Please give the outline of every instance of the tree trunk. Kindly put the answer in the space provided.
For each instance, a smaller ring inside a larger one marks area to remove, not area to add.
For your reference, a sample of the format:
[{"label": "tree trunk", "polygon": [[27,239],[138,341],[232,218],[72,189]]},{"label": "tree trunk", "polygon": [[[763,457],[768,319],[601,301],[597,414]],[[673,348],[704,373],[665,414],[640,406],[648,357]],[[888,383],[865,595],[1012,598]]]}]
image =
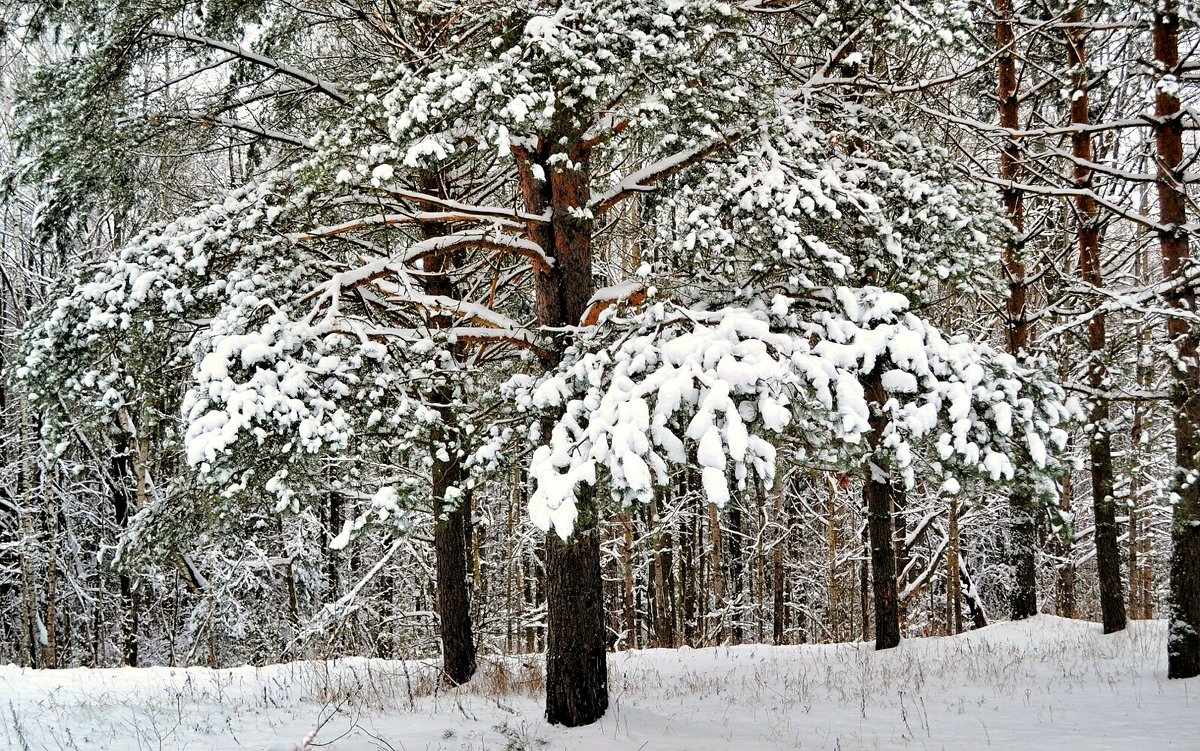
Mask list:
[{"label": "tree trunk", "polygon": [[[894,529],[892,514],[895,493],[889,472],[875,463],[874,457],[868,457],[868,475],[863,482],[863,493],[868,519],[868,536],[870,545],[875,619],[875,646],[877,650],[892,648],[900,643],[899,608],[896,573],[896,560],[893,542]],[[866,377],[864,384],[867,399],[871,406],[870,426],[872,430],[870,440],[873,451],[878,447],[879,437],[887,425],[887,418],[882,412],[882,405],[888,400],[878,368]]]},{"label": "tree trunk", "polygon": [[[431,486],[437,595],[443,658],[443,678],[449,685],[459,685],[469,680],[476,670],[476,647],[473,639],[470,595],[467,580],[468,553],[471,534],[469,504],[461,495],[465,479],[451,387],[447,384],[439,384],[432,389],[429,397],[439,415],[440,424],[432,437],[431,452],[433,459]],[[433,254],[424,259],[424,287],[427,295],[457,298],[456,286],[446,272],[455,264],[445,254]],[[437,196],[446,192],[434,175],[427,175],[422,180],[422,189]],[[429,329],[443,329],[454,325],[451,316],[431,314],[428,321]],[[424,223],[421,230],[426,240],[446,234],[445,226],[433,223]]]},{"label": "tree trunk", "polygon": [[[1094,534],[1104,634],[1125,629],[1126,617],[1123,599],[1114,494],[1113,464],[1109,420],[1109,401],[1104,392],[1107,388],[1106,349],[1106,322],[1104,312],[1094,311],[1088,323],[1088,343],[1089,347],[1088,384],[1092,391],[1091,400],[1089,448],[1095,528]],[[1081,127],[1071,132],[1072,150],[1075,161],[1073,180],[1075,189],[1082,191],[1075,198],[1077,229],[1081,274],[1085,283],[1097,288],[1103,286],[1097,201],[1086,192],[1092,189],[1092,170],[1089,165],[1093,158],[1091,134]],[[1090,123],[1086,42],[1082,8],[1077,5],[1068,16],[1067,49],[1073,87],[1070,111],[1072,125],[1086,126]]]},{"label": "tree trunk", "polygon": [[589,724],[603,716],[608,704],[606,656],[599,541],[591,486],[581,485],[577,491],[576,503],[581,516],[569,541],[564,541],[553,531],[547,534],[547,613],[546,714],[548,722],[572,727]]},{"label": "tree trunk", "polygon": [[636,612],[635,607],[635,595],[633,557],[633,519],[631,514],[625,514],[622,519],[622,557],[623,591],[622,605],[624,613],[624,625],[626,632],[626,648],[638,648]]},{"label": "tree trunk", "polygon": [[[547,683],[546,714],[549,723],[576,726],[590,724],[602,717],[608,705],[605,624],[599,548],[599,521],[591,486],[581,485],[577,490],[578,519],[573,535],[565,541],[552,531],[547,535]],[[535,305],[538,324],[558,330],[579,325],[593,292],[592,269],[592,219],[580,212],[588,206],[590,195],[590,153],[580,133],[560,122],[551,134],[540,139],[534,150],[514,147],[520,179],[520,191],[527,209],[535,214],[551,208],[551,224],[532,226],[528,236],[555,260],[551,267],[535,273]],[[555,351],[541,363],[548,369],[554,366],[568,335],[560,333]],[[535,163],[548,180],[539,180],[534,174]]]},{"label": "tree trunk", "polygon": [[707,507],[711,540],[710,561],[710,574],[712,578],[715,601],[715,609],[718,619],[713,638],[714,642],[718,644],[722,641],[724,630],[723,626],[726,615],[726,606],[724,572],[722,562],[722,543],[719,517],[716,507],[709,503]]},{"label": "tree trunk", "polygon": [[[1194,480],[1199,467],[1196,454],[1200,446],[1196,430],[1200,423],[1200,368],[1197,364],[1197,337],[1192,325],[1181,317],[1168,319],[1168,333],[1177,350],[1171,401],[1174,411],[1176,466],[1171,488],[1176,499],[1172,530],[1173,548],[1170,567],[1170,619],[1168,645],[1168,678],[1188,678],[1200,674],[1200,484]],[[1154,125],[1158,167],[1157,184],[1161,225],[1159,239],[1165,280],[1176,283],[1186,274],[1190,255],[1186,224],[1186,198],[1182,186],[1184,157],[1180,103],[1171,84],[1157,87]],[[1160,75],[1175,77],[1179,71],[1179,18],[1175,0],[1162,0],[1156,7],[1153,22],[1154,55]],[[1195,294],[1190,284],[1184,284],[1171,296],[1171,304],[1182,312],[1195,314]]]},{"label": "tree trunk", "polygon": [[734,645],[741,644],[744,638],[741,609],[744,597],[745,578],[742,542],[744,538],[743,516],[739,500],[733,497],[727,505],[729,520],[729,553],[728,558],[729,582],[732,592],[728,607],[731,640]]},{"label": "tree trunk", "polygon": [[947,553],[947,633],[960,634],[963,629],[961,583],[959,563],[960,553],[960,546],[958,522],[958,499],[952,496],[950,500],[948,532],[949,542]]},{"label": "tree trunk", "polygon": [[434,528],[435,561],[441,638],[443,646],[443,674],[447,684],[456,685],[464,683],[472,677],[476,669],[476,650],[473,638],[469,596],[467,584],[467,552],[470,533],[470,508],[465,499],[446,500],[448,488],[461,486],[464,475],[459,457],[451,457],[448,461],[435,458],[433,469]]},{"label": "tree trunk", "polygon": [[[1007,215],[1017,233],[1004,249],[1002,263],[1009,290],[1006,306],[1007,350],[1016,357],[1020,357],[1028,349],[1029,327],[1026,311],[1026,271],[1021,256],[1024,228],[1024,192],[1016,186],[1022,171],[1020,141],[1015,135],[1006,139],[1000,158],[1000,179],[1008,183],[1002,191]],[[1011,595],[1011,616],[1015,621],[1037,614],[1036,579],[1036,526],[1033,500],[1026,489],[1013,490],[1009,500],[1012,513],[1012,525],[1009,542],[1014,574],[1013,589]],[[1015,36],[1013,27],[1014,11],[1012,0],[996,0],[996,33],[998,53],[998,83],[999,119],[1001,128],[1014,132],[1020,128],[1019,93]]]},{"label": "tree trunk", "polygon": [[[787,522],[784,506],[784,474],[782,468],[777,468],[773,491],[773,521],[777,529],[776,538],[772,548],[772,589],[773,599],[772,610],[773,618],[772,627],[773,643],[777,645],[786,644],[785,615],[786,604],[785,597],[786,582],[784,564],[784,555],[788,534]],[[834,520],[830,517],[829,522],[832,528]]]},{"label": "tree trunk", "polygon": [[[130,491],[130,481],[133,476],[132,463],[128,441],[123,436],[117,443],[111,463],[111,472],[115,522],[121,530],[125,529],[132,514]],[[123,604],[123,609],[121,625],[122,631],[122,665],[137,667],[138,661],[139,600],[133,579],[129,574],[122,572],[118,574],[120,596]]]},{"label": "tree trunk", "polygon": [[[1059,616],[1073,619],[1076,615],[1076,568],[1074,556],[1074,537],[1073,532],[1066,541],[1059,544],[1059,551],[1062,562],[1058,565],[1056,587],[1056,611]],[[1060,508],[1065,513],[1070,513],[1073,499],[1073,485],[1069,473],[1063,480],[1060,498]]]}]

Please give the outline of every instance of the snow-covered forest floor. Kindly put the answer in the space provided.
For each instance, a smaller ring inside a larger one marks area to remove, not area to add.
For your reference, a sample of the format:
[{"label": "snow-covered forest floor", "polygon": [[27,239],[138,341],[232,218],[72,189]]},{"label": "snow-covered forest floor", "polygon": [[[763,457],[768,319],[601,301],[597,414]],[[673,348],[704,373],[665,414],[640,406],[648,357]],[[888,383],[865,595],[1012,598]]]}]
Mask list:
[{"label": "snow-covered forest floor", "polygon": [[630,651],[610,655],[612,706],[600,723],[576,730],[550,726],[542,719],[540,665],[533,659],[490,660],[470,686],[454,691],[439,689],[428,664],[354,659],[220,670],[171,668],[38,671],[0,666],[1,745],[14,749],[291,749],[313,747],[334,751],[444,749],[862,749],[1125,749],[1194,748],[1200,733],[1200,680],[1166,681],[1164,621],[1132,622],[1127,632],[1103,637],[1097,624],[1041,616],[1023,623],[1003,623],[956,637],[906,640],[898,649],[877,653],[867,644]]}]

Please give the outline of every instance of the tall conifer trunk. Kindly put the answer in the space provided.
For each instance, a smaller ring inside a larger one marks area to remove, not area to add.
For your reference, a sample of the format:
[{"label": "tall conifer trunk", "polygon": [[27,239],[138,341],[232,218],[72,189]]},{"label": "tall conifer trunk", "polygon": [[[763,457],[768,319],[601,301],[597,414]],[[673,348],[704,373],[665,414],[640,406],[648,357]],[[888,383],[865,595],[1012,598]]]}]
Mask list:
[{"label": "tall conifer trunk", "polygon": [[[467,560],[470,536],[470,506],[465,499],[450,494],[464,485],[465,475],[455,429],[456,420],[452,405],[453,393],[447,385],[437,385],[429,396],[440,416],[441,425],[433,437],[431,490],[434,531],[435,570],[440,631],[443,655],[443,679],[451,685],[460,685],[473,677],[477,665],[467,577]],[[424,285],[426,293],[433,296],[456,297],[457,292],[449,275],[445,273],[452,264],[452,259],[435,253],[424,260]],[[442,225],[424,222],[422,229],[425,238],[429,239],[445,233]],[[452,326],[449,316],[435,315],[428,320],[431,330]],[[422,189],[435,195],[442,192],[437,180],[430,176],[422,180]]]},{"label": "tall conifer trunk", "polygon": [[[1176,465],[1172,488],[1176,498],[1172,531],[1173,549],[1170,565],[1170,619],[1168,643],[1168,676],[1175,679],[1200,675],[1200,484],[1195,479],[1200,468],[1197,456],[1200,421],[1200,368],[1197,364],[1197,333],[1193,325],[1178,316],[1168,319],[1168,333],[1177,351],[1171,400],[1174,410]],[[1186,229],[1186,199],[1182,184],[1184,163],[1181,106],[1172,86],[1158,86],[1156,98],[1155,131],[1158,168],[1157,185],[1161,227],[1159,234],[1164,279],[1177,282],[1187,272],[1190,252]],[[1175,0],[1162,0],[1155,10],[1153,22],[1154,58],[1160,75],[1175,77],[1179,71],[1179,16]],[[1195,314],[1196,295],[1188,283],[1172,293],[1171,304],[1182,312]]]},{"label": "tall conifer trunk", "polygon": [[[112,489],[115,521],[122,531],[128,527],[129,520],[135,510],[131,508],[133,504],[129,484],[133,475],[132,462],[128,440],[123,435],[117,442],[111,464]],[[120,594],[123,608],[121,625],[122,631],[122,664],[131,667],[138,666],[139,657],[138,652],[139,643],[138,639],[140,608],[139,595],[135,587],[136,582],[128,573],[122,572],[118,574]]]},{"label": "tall conifer trunk", "polygon": [[[1019,357],[1028,350],[1029,330],[1026,307],[1026,270],[1020,256],[1024,230],[1023,191],[1016,185],[1021,175],[1021,146],[1018,136],[1009,135],[1000,156],[1000,178],[1008,183],[1003,190],[1003,198],[1008,218],[1016,230],[1014,237],[1004,248],[1002,263],[1009,290],[1006,306],[1006,331],[1007,349],[1013,355]],[[1014,579],[1010,602],[1012,619],[1017,620],[1037,614],[1036,569],[1036,525],[1034,501],[1026,488],[1013,489],[1009,498],[1012,520],[1010,532],[1010,555],[1014,571]],[[998,90],[1000,126],[1012,133],[1020,127],[1019,91],[1015,37],[1013,23],[1015,14],[1012,0],[996,0],[996,34],[998,53]]]},{"label": "tall conifer trunk", "polygon": [[[1094,535],[1104,633],[1112,633],[1126,628],[1126,615],[1123,598],[1115,505],[1112,450],[1109,428],[1109,402],[1104,392],[1107,388],[1106,347],[1107,343],[1105,314],[1097,311],[1088,322],[1088,384],[1092,391],[1089,421],[1092,427],[1089,444],[1095,529]],[[1098,288],[1103,286],[1097,201],[1087,192],[1092,188],[1092,170],[1090,166],[1093,156],[1091,134],[1081,127],[1071,132],[1072,152],[1075,159],[1073,186],[1081,191],[1075,198],[1077,229],[1081,274],[1085,283]],[[1082,8],[1078,6],[1068,15],[1067,42],[1068,62],[1072,76],[1073,88],[1070,111],[1072,125],[1086,126],[1090,123],[1086,42]]]},{"label": "tall conifer trunk", "polygon": [[[608,706],[606,641],[599,539],[599,516],[592,486],[577,486],[576,506],[579,514],[572,535],[565,541],[553,530],[546,534],[546,561],[547,640],[546,649],[546,715],[548,722],[573,727],[592,723],[602,717]],[[539,325],[554,329],[579,326],[593,292],[592,269],[592,221],[582,210],[587,208],[590,196],[590,154],[580,134],[564,126],[541,140],[534,149],[515,148],[524,203],[530,212],[540,213],[550,208],[551,222],[530,228],[530,235],[555,261],[547,270],[536,272],[536,312]],[[531,166],[538,164],[547,179],[539,181]],[[557,334],[563,338],[555,349],[557,354],[566,343],[567,334]],[[556,353],[542,364],[548,368],[555,366]]]},{"label": "tall conifer trunk", "polygon": [[[863,481],[863,493],[867,514],[867,529],[870,546],[875,618],[875,645],[877,650],[893,648],[900,643],[899,609],[894,542],[893,508],[895,489],[886,469],[878,467],[869,458],[867,476]],[[888,418],[880,411],[888,397],[883,387],[881,371],[877,368],[863,380],[867,401],[871,406],[870,425],[872,430],[870,438],[872,449],[877,448],[879,437],[887,426]]]}]

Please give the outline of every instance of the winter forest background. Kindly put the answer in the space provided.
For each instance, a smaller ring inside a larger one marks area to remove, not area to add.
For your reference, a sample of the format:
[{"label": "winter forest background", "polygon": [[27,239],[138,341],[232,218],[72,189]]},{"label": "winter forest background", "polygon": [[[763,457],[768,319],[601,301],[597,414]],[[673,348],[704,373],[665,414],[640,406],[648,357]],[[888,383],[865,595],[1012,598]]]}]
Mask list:
[{"label": "winter forest background", "polygon": [[5,2],[0,6],[1,230],[0,661],[41,668],[266,664],[346,655],[436,660],[448,685],[466,682],[486,656],[545,652],[546,713],[553,724],[591,724],[608,706],[606,650],[874,641],[879,648],[1046,613],[1124,628],[1129,620],[1168,618],[1171,677],[1200,674],[1200,370],[1195,305],[1197,8],[1188,0],[861,2],[846,0],[581,0],[511,4],[500,0]]}]

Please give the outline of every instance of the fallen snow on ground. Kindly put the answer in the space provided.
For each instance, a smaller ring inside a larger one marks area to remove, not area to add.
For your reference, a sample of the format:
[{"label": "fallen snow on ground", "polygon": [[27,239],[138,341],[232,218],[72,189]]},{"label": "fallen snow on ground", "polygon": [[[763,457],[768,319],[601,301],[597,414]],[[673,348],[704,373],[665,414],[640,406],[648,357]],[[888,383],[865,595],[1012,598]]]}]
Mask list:
[{"label": "fallen snow on ground", "polygon": [[1117,749],[1200,748],[1200,679],[1168,681],[1165,676],[1165,623],[1136,621],[1126,632],[1103,637],[1097,624],[1041,616],[1022,623],[1004,623],[957,637],[907,640],[898,649],[877,653],[865,644],[630,651],[610,655],[612,705],[603,720],[589,728],[567,729],[547,725],[541,716],[540,667],[535,658],[489,661],[472,685],[451,692],[439,688],[427,663],[354,659],[220,670],[172,668],[36,671],[0,666],[0,745],[14,749],[102,749],[109,751],[157,749],[218,749],[368,751],[443,749],[576,749],[585,750],[770,749]]}]

